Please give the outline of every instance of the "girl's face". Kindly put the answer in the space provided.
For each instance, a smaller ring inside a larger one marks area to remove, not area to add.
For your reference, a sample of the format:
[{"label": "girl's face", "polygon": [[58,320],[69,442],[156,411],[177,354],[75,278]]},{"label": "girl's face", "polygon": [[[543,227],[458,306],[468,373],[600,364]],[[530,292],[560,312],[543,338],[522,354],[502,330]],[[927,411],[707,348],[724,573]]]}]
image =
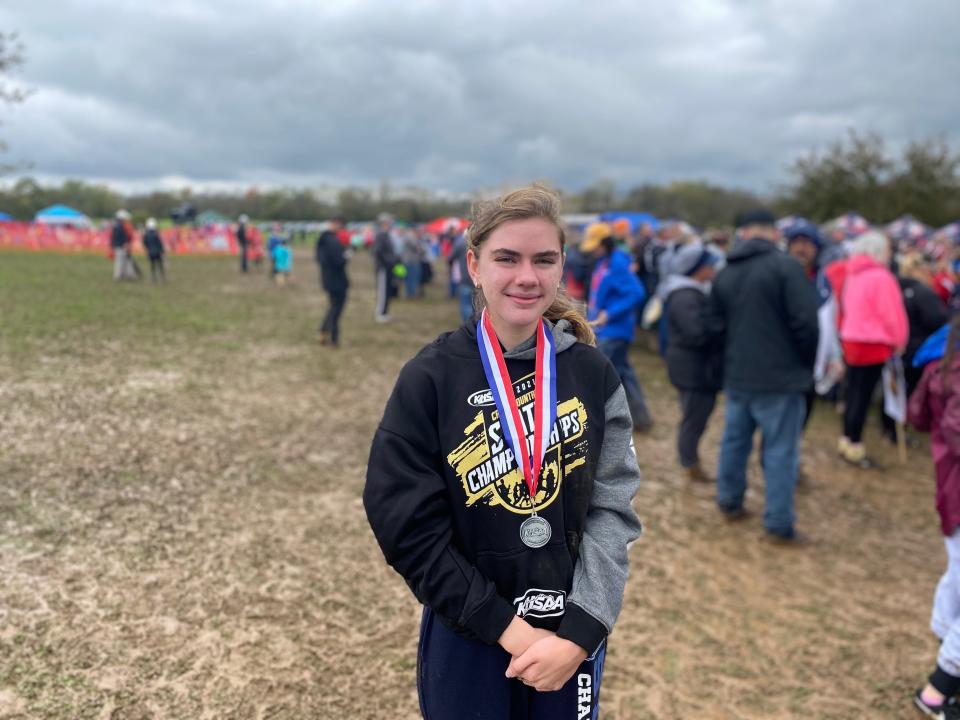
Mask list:
[{"label": "girl's face", "polygon": [[521,342],[533,333],[539,320],[555,299],[561,278],[564,259],[557,228],[545,218],[532,218],[508,221],[496,228],[475,253],[470,249],[467,255],[468,267],[472,280],[482,289],[488,312],[498,334],[508,333],[511,341]]}]

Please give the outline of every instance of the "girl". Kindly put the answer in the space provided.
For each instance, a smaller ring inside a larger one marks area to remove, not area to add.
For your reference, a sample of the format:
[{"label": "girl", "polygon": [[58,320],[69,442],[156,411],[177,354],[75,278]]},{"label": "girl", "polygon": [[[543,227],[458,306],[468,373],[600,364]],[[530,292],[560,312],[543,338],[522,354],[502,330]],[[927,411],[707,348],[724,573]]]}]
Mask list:
[{"label": "girl", "polygon": [[372,445],[363,499],[368,518],[388,562],[403,576],[423,607],[417,673],[421,711],[428,720],[460,718],[595,718],[606,639],[619,613],[628,567],[627,547],[641,532],[631,501],[640,481],[632,440],[632,423],[624,391],[610,362],[594,348],[591,328],[560,290],[566,236],[560,222],[558,197],[546,188],[532,185],[476,207],[468,239],[468,267],[481,315],[424,348],[401,372]]},{"label": "girl", "polygon": [[[930,628],[941,641],[936,667],[925,687],[915,693],[914,702],[917,708],[927,716],[943,720],[960,718],[960,709],[952,699],[960,690],[960,359],[955,352],[960,336],[960,316],[956,316],[951,323],[945,345],[942,332],[935,335],[917,353],[935,357],[925,368],[918,386],[909,402],[909,420],[918,431],[931,432],[931,447],[936,473],[936,506],[939,513],[948,559],[947,568],[936,589]],[[931,350],[931,343],[939,346]]]}]

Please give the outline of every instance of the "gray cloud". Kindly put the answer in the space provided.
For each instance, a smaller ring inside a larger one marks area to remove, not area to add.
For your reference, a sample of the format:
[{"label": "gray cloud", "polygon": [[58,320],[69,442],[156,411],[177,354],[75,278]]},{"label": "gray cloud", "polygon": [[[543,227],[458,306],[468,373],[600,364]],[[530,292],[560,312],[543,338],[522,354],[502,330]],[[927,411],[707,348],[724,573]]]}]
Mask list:
[{"label": "gray cloud", "polygon": [[95,178],[140,185],[172,178],[231,183],[373,183],[381,179],[456,190],[543,178],[572,189],[604,176],[623,184],[696,177],[765,191],[784,179],[785,166],[797,155],[841,136],[847,127],[879,132],[895,144],[938,133],[957,141],[959,55],[951,32],[960,25],[960,4],[944,0],[879,5],[868,0],[694,0],[682,3],[582,2],[368,2],[291,0],[118,3],[112,0],[62,0],[54,13],[45,3],[10,0],[0,10],[0,28],[19,30],[29,57],[21,78],[38,91],[26,104],[4,111],[3,133],[14,159],[27,158],[41,176]]}]

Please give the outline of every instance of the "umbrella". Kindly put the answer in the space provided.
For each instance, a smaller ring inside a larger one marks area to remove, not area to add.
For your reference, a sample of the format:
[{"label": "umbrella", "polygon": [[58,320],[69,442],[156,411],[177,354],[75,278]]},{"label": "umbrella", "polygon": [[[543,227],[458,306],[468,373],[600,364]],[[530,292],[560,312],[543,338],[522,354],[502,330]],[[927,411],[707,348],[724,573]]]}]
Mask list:
[{"label": "umbrella", "polygon": [[870,224],[863,216],[851,211],[829,221],[822,228],[825,234],[831,235],[835,232],[840,232],[848,239],[854,238],[862,234],[871,228]]},{"label": "umbrella", "polygon": [[904,215],[886,226],[885,231],[891,238],[897,241],[908,241],[914,243],[928,236],[932,229],[928,226],[909,215]]},{"label": "umbrella", "polygon": [[457,234],[461,232],[469,225],[469,221],[462,218],[454,217],[440,217],[429,222],[424,225],[424,231],[433,234],[439,234],[448,231],[451,227],[455,228]]},{"label": "umbrella", "polygon": [[934,236],[935,239],[945,239],[955,244],[960,244],[960,221],[956,221],[945,226],[935,231]]}]

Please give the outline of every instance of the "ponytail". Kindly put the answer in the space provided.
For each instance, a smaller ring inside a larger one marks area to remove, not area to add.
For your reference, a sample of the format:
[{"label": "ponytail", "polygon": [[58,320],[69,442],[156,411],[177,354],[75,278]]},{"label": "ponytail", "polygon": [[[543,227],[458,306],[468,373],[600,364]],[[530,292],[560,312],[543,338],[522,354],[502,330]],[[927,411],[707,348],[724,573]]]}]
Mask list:
[{"label": "ponytail", "polygon": [[544,317],[553,323],[563,320],[569,322],[572,327],[576,339],[582,343],[593,346],[597,345],[594,331],[582,313],[574,304],[564,289],[560,288],[553,302],[545,312]]}]

